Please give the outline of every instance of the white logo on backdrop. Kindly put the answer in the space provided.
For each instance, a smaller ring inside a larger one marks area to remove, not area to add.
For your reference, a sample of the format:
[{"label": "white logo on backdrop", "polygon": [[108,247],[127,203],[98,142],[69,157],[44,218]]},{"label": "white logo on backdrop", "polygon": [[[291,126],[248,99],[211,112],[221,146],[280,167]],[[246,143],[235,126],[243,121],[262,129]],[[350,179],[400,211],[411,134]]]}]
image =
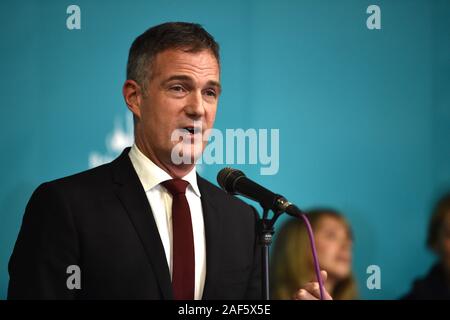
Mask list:
[{"label": "white logo on backdrop", "polygon": [[[213,128],[203,131],[201,122],[194,121],[191,131],[184,129],[176,129],[172,134],[172,142],[179,142],[174,145],[171,155],[172,162],[176,164],[191,164],[194,160],[199,174],[204,170],[203,165],[218,164],[224,164],[228,165],[241,164],[261,165],[260,170],[260,175],[274,175],[278,173],[279,167],[279,129],[227,129],[223,131]],[[132,114],[128,113],[125,118],[116,117],[112,132],[108,134],[105,141],[107,153],[96,151],[89,152],[89,167],[92,168],[113,161],[125,148],[130,146],[134,143],[133,120]],[[206,147],[203,151],[203,142],[208,142]],[[192,144],[194,144],[194,150],[192,154]]]},{"label": "white logo on backdrop", "polygon": [[113,131],[107,135],[105,141],[107,152],[103,153],[96,151],[90,152],[89,157],[89,167],[91,168],[110,162],[116,158],[123,150],[123,149],[132,145],[134,141],[133,126],[133,119],[131,113],[127,113],[125,117],[118,117],[115,119]]}]

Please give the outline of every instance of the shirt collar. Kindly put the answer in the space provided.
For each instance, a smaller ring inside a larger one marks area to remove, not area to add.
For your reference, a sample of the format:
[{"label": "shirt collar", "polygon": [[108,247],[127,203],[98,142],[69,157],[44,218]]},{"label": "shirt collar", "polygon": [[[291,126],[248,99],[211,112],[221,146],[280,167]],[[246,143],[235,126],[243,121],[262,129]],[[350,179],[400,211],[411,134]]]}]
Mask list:
[{"label": "shirt collar", "polygon": [[[159,167],[141,152],[137,146],[134,143],[129,152],[129,156],[134,168],[145,191],[146,192],[152,189],[157,186],[164,181],[173,179],[168,173]],[[196,169],[194,165],[194,168],[185,176],[181,178],[189,183],[189,187],[198,197],[202,197],[200,191],[198,187]]]}]

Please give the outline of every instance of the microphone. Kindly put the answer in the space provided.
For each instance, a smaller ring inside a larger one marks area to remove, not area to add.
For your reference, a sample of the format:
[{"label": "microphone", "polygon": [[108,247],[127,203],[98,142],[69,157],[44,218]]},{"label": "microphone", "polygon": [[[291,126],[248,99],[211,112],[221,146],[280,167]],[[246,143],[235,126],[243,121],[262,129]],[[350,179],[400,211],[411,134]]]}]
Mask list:
[{"label": "microphone", "polygon": [[220,170],[217,176],[217,182],[223,190],[230,194],[243,196],[260,203],[264,210],[271,210],[277,213],[285,212],[290,215],[297,218],[301,216],[302,212],[298,207],[288,201],[283,196],[276,194],[253,181],[246,177],[246,176],[242,171],[228,167]]},{"label": "microphone", "polygon": [[[301,218],[305,223],[309,238],[312,252],[315,272],[319,284],[320,298],[324,300],[324,286],[322,278],[320,274],[320,267],[317,255],[312,227],[306,215],[298,207],[286,200],[283,196],[274,193],[246,177],[242,171],[227,167],[218,172],[217,178],[217,182],[223,190],[230,194],[243,196],[260,203],[264,210],[272,210],[277,215],[270,221],[274,223],[280,213],[284,212],[296,218]],[[264,262],[263,274],[265,279],[263,282],[266,286],[264,290],[266,290],[264,297],[268,298],[269,294],[268,279],[268,244],[264,242],[264,248],[263,252]],[[262,239],[271,239],[271,233],[269,237],[263,232],[268,230],[263,230]]]}]

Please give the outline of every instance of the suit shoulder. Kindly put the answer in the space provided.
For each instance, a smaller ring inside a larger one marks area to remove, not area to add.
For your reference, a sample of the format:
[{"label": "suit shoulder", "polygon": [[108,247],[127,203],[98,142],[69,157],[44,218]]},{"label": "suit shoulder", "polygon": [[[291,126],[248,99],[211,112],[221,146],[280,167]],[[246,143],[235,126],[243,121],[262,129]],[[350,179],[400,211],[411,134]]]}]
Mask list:
[{"label": "suit shoulder", "polygon": [[60,190],[58,189],[69,190],[84,190],[97,189],[103,186],[107,183],[111,181],[111,163],[107,163],[94,168],[83,171],[67,176],[46,182],[42,183],[36,190],[53,189]]}]

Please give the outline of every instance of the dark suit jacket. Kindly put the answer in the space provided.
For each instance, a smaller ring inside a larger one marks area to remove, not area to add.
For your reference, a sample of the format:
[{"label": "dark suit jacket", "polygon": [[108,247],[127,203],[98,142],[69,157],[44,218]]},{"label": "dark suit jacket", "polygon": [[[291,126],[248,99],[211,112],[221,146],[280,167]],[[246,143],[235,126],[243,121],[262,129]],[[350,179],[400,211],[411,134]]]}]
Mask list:
[{"label": "dark suit jacket", "polygon": [[[22,225],[9,265],[10,281],[8,291],[8,299],[173,299],[170,276],[165,254],[147,197],[129,158],[127,149],[111,163],[65,178],[42,184],[34,192],[27,206]],[[198,185],[201,192],[206,238],[206,275],[203,299],[260,299],[260,251],[256,236],[256,211],[242,201],[226,193],[199,176]],[[68,265],[78,265],[81,270],[81,289],[68,290],[66,281],[70,274],[66,273]]]}]

